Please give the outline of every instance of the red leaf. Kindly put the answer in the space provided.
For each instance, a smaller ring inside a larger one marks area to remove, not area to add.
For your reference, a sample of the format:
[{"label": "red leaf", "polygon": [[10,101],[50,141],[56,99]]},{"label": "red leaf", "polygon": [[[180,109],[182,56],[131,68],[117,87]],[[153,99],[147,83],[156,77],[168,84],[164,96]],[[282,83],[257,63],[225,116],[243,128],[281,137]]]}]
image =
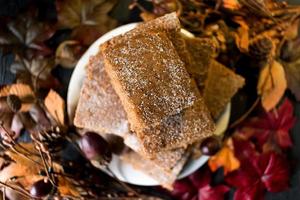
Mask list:
[{"label": "red leaf", "polygon": [[192,174],[188,177],[191,182],[194,186],[194,187],[199,189],[206,186],[210,184],[211,180],[211,172],[208,167],[205,167],[199,171],[196,171],[196,172]]},{"label": "red leaf", "polygon": [[253,166],[249,165],[245,166],[242,166],[241,170],[235,171],[226,176],[226,182],[230,185],[237,188],[246,188],[250,186],[255,184],[260,178],[259,174],[258,174]]},{"label": "red leaf", "polygon": [[264,162],[262,161],[268,160],[267,166],[265,167],[261,180],[264,184],[268,191],[273,192],[277,192],[282,191],[288,188],[289,184],[289,168],[287,160],[279,154],[271,153],[270,154],[262,155],[260,159],[260,164]]},{"label": "red leaf", "polygon": [[244,188],[238,188],[235,192],[234,196],[234,200],[263,200],[264,198],[264,188],[261,182],[258,182],[248,187]]},{"label": "red leaf", "polygon": [[208,185],[204,187],[200,189],[199,188],[198,199],[199,200],[223,200],[224,198],[224,194],[228,192],[230,188],[224,185],[219,185],[215,187],[210,187],[212,186]]},{"label": "red leaf", "polygon": [[253,161],[258,158],[258,153],[256,152],[255,147],[249,140],[245,140],[241,138],[235,137],[233,137],[233,142],[234,146],[235,156],[241,161],[241,165],[242,164],[249,161]]},{"label": "red leaf", "polygon": [[273,152],[269,153],[263,154],[256,159],[241,166],[240,170],[233,172],[226,177],[226,182],[231,185],[237,188],[234,197],[235,200],[251,200],[262,199],[263,195],[263,191],[266,189],[271,192],[278,192],[287,189],[289,180],[289,172],[288,163],[286,159],[282,156]]},{"label": "red leaf", "polygon": [[172,192],[171,191],[172,196],[176,198],[176,199],[185,200],[189,200],[193,198],[197,193],[196,189],[194,188],[192,183],[187,179],[181,179],[183,180],[179,180],[174,183],[173,188],[174,188]]},{"label": "red leaf", "polygon": [[286,98],[282,104],[277,111],[272,111],[265,113],[258,117],[255,117],[249,120],[241,130],[242,133],[248,137],[253,138],[257,140],[260,146],[262,146],[271,138],[282,148],[286,148],[291,147],[292,143],[290,138],[289,131],[294,125],[296,121],[296,119],[293,114],[293,106],[291,102]]}]

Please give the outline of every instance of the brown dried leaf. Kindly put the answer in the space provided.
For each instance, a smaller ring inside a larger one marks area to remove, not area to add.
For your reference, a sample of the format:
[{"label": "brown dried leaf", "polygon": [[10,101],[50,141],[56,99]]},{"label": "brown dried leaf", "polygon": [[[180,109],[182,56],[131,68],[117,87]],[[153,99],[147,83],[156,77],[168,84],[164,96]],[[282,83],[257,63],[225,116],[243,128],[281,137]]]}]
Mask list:
[{"label": "brown dried leaf", "polygon": [[240,51],[246,53],[244,52],[248,52],[249,42],[249,28],[247,24],[243,19],[244,18],[238,17],[236,17],[232,20],[234,21],[240,25],[240,27],[238,28],[236,33],[234,33],[235,39],[236,44]]},{"label": "brown dried leaf", "polygon": [[111,18],[108,14],[113,8],[117,1],[115,0],[57,0],[56,5],[58,13],[58,24],[60,28],[69,28],[73,29],[72,36],[74,39],[78,40],[82,43],[88,45],[100,36],[113,28],[117,25],[117,21]]},{"label": "brown dried leaf", "polygon": [[[29,189],[33,183],[45,177],[39,175],[41,170],[45,170],[43,166],[41,156],[40,158],[39,153],[34,147],[33,143],[18,143],[20,144],[15,146],[16,150],[21,153],[17,153],[12,150],[8,150],[6,153],[11,159],[15,161],[3,169],[0,173],[0,180],[3,182],[7,182],[10,178],[15,177],[20,177],[17,182],[27,189]],[[62,168],[58,163],[53,163],[53,170],[58,173],[63,172]]]},{"label": "brown dried leaf", "polygon": [[29,111],[33,104],[33,103],[35,96],[35,95],[30,86],[25,84],[19,83],[15,84],[14,84],[3,87],[0,91],[0,97],[4,97],[10,95],[15,95],[19,97],[21,99],[22,103],[21,112],[25,112]]},{"label": "brown dried leaf", "polygon": [[64,125],[65,119],[64,120],[65,114],[65,102],[58,93],[51,89],[48,94],[44,101],[46,107],[48,111],[56,122],[62,125]]},{"label": "brown dried leaf", "polygon": [[59,84],[58,83],[57,79],[52,76],[51,72],[55,66],[54,60],[50,58],[45,58],[37,57],[33,59],[27,59],[19,57],[16,57],[15,62],[12,64],[11,69],[12,73],[17,74],[17,80],[21,79],[22,77],[22,81],[34,87],[51,88],[55,87]]},{"label": "brown dried leaf", "polygon": [[283,67],[280,62],[274,61],[273,61],[271,65],[266,65],[261,71],[259,77],[257,88],[257,93],[262,96],[261,97],[262,105],[266,111],[268,111],[272,109],[278,104],[284,93],[287,87],[287,82],[285,77],[285,73]]},{"label": "brown dried leaf", "polygon": [[42,55],[42,56],[51,54],[51,49],[43,42],[48,39],[54,34],[55,30],[51,25],[44,22],[37,21],[37,17],[38,11],[30,9],[30,12],[20,15],[15,19],[6,24],[6,26],[0,28],[0,46],[7,50],[12,51],[11,50],[18,54],[28,58],[31,58],[38,55]]},{"label": "brown dried leaf", "polygon": [[289,63],[285,63],[284,66],[286,76],[288,84],[288,87],[292,92],[295,96],[298,101],[300,101],[300,60],[297,60],[297,61]]},{"label": "brown dried leaf", "polygon": [[61,177],[59,177],[59,185],[58,189],[61,194],[64,195],[68,195],[78,197],[80,196],[80,194],[76,189],[71,183],[68,179]]},{"label": "brown dried leaf", "polygon": [[[0,179],[3,183],[4,182],[8,181],[11,177],[23,177],[19,179],[19,183],[28,188],[30,186],[36,181],[40,179],[39,171],[43,168],[27,158],[18,154],[11,150],[10,150],[5,153],[16,163],[12,163],[1,171],[0,174]],[[27,157],[37,162],[40,162],[40,158],[36,156],[33,155],[38,153],[37,152],[34,147],[32,143],[20,143],[20,145],[32,153]],[[19,146],[15,146],[16,149],[20,152],[25,153],[23,154],[27,154],[29,153],[25,151]]]},{"label": "brown dried leaf", "polygon": [[68,40],[63,42],[62,42],[57,49],[56,52],[55,58],[56,64],[60,64],[62,66],[66,68],[74,68],[78,60],[84,52],[82,51],[86,50],[81,46],[79,42],[74,40]]}]

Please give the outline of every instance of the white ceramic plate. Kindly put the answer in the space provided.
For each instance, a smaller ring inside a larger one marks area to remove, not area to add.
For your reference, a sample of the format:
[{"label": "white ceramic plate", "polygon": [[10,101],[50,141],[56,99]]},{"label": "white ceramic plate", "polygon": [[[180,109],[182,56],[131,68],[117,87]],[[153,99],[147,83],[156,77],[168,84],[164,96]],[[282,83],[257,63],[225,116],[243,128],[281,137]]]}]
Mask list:
[{"label": "white ceramic plate", "polygon": [[[75,68],[73,73],[69,84],[67,100],[69,120],[73,121],[74,115],[80,94],[80,92],[85,76],[85,67],[88,63],[90,56],[96,55],[98,51],[100,45],[106,41],[120,34],[122,34],[136,27],[137,23],[133,23],[121,26],[107,33],[94,42],[80,59]],[[158,182],[142,172],[136,170],[130,165],[124,162],[117,156],[113,154],[113,159],[109,166],[110,170],[121,180],[133,184],[145,186],[150,186],[159,185]],[[202,156],[198,159],[194,160],[189,160],[186,164],[182,171],[177,178],[182,178],[187,176],[195,171],[207,162],[208,158],[207,156]],[[229,103],[221,116],[217,122],[217,128],[215,132],[216,136],[222,134],[226,129],[228,125],[230,114],[230,105]],[[189,37],[193,37],[190,33],[186,33],[183,29],[182,34],[188,34]]]}]

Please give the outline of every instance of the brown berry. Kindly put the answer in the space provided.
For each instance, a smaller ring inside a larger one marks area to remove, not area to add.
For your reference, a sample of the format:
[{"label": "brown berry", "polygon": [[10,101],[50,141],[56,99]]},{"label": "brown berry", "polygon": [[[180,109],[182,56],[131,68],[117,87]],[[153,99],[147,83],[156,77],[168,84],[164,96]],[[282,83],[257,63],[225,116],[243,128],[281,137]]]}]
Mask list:
[{"label": "brown berry", "polygon": [[53,188],[52,184],[50,183],[51,182],[43,179],[41,180],[40,180],[34,183],[31,188],[30,191],[31,196],[37,198],[42,198],[50,194]]},{"label": "brown berry", "polygon": [[106,165],[111,161],[112,157],[111,151],[110,150],[109,145],[103,137],[98,134],[94,132],[86,132],[82,137],[79,142],[79,145],[86,158],[92,161],[96,161],[101,165]]},{"label": "brown berry", "polygon": [[7,103],[9,107],[13,112],[17,112],[21,109],[22,103],[19,97],[15,95],[11,95],[7,96]]},{"label": "brown berry", "polygon": [[216,154],[220,149],[220,145],[221,147],[219,140],[215,137],[210,137],[206,138],[206,139],[202,141],[200,148],[203,155],[206,155],[210,156]]}]

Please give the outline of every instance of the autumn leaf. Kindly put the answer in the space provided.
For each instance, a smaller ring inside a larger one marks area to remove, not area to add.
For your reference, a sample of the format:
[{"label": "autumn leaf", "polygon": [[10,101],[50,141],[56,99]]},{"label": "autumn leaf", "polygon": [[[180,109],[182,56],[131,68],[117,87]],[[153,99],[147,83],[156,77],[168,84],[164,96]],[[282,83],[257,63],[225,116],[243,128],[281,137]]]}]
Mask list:
[{"label": "autumn leaf", "polygon": [[299,26],[299,19],[296,20],[290,24],[288,28],[285,31],[285,35],[284,35],[286,40],[292,40],[296,38],[297,38],[298,34]]},{"label": "autumn leaf", "polygon": [[85,49],[84,49],[78,41],[72,40],[69,40],[62,42],[59,46],[56,51],[55,60],[56,64],[60,64],[62,66],[66,68],[71,68],[75,67],[76,64],[79,59],[84,52]]},{"label": "autumn leaf", "polygon": [[209,159],[208,164],[210,168],[213,172],[217,170],[218,168],[223,167],[224,169],[224,174],[226,174],[229,172],[236,170],[240,167],[240,163],[238,159],[235,157],[234,152],[234,148],[232,144],[232,139],[228,139],[224,144],[224,145],[220,151]]},{"label": "autumn leaf", "polygon": [[174,188],[172,192],[171,193],[174,198],[181,200],[192,200],[196,199],[203,200],[223,200],[224,198],[225,193],[229,192],[229,187],[226,186],[221,184],[214,186],[211,185],[211,182],[212,176],[211,172],[207,166],[204,166],[199,170],[195,172],[186,178],[181,180],[176,181],[173,186]]},{"label": "autumn leaf", "polygon": [[60,194],[68,196],[68,195],[71,196],[79,197],[80,195],[81,194],[77,191],[76,186],[75,188],[68,179],[64,177],[60,177],[58,181],[59,182],[59,186],[58,189],[60,193]]},{"label": "autumn leaf", "polygon": [[237,10],[241,8],[241,6],[238,1],[239,0],[223,0],[222,3],[223,3],[223,7],[227,9],[233,10]]},{"label": "autumn leaf", "polygon": [[261,100],[263,108],[267,111],[271,110],[272,109],[277,105],[284,94],[285,91],[287,87],[287,82],[285,77],[285,73],[283,67],[280,62],[274,61],[269,66],[269,64],[264,67],[260,72],[259,77],[257,88],[257,91],[258,95],[261,95]]},{"label": "autumn leaf", "polygon": [[43,56],[51,54],[51,50],[44,42],[48,39],[53,35],[55,31],[51,25],[44,22],[37,21],[37,14],[36,10],[31,10],[31,11],[19,16],[14,20],[7,23],[6,22],[6,26],[1,28],[0,33],[0,46],[6,50],[11,50],[18,54],[30,59],[35,56],[39,55],[43,55]]},{"label": "autumn leaf", "polygon": [[[27,189],[29,189],[35,182],[40,180],[45,177],[41,176],[40,173],[41,171],[45,170],[43,164],[41,157],[40,158],[39,153],[34,146],[33,143],[20,143],[15,146],[16,150],[21,153],[16,153],[15,151],[9,150],[5,153],[14,161],[2,170],[0,172],[0,181],[4,182],[9,183],[9,180],[13,177],[17,177],[17,182]],[[78,193],[77,188],[72,185],[69,179],[61,175],[58,179],[58,189],[61,194],[66,195],[79,196],[79,191]],[[63,168],[58,164],[53,162],[53,170],[57,173],[63,173]]]},{"label": "autumn leaf", "polygon": [[298,101],[300,101],[300,59],[294,62],[288,63],[284,63],[284,68],[288,85],[288,87],[295,96]]},{"label": "autumn leaf", "polygon": [[198,199],[199,200],[224,200],[224,195],[231,189],[227,186],[223,185],[218,185],[213,187],[209,185],[207,185],[199,190]]},{"label": "autumn leaf", "polygon": [[51,89],[44,101],[46,107],[48,111],[56,122],[61,125],[64,125],[65,121],[65,102],[60,96],[60,95],[53,90]]},{"label": "autumn leaf", "polygon": [[51,73],[52,70],[56,67],[54,63],[54,60],[50,58],[45,58],[37,57],[33,59],[27,59],[19,57],[16,57],[14,62],[11,67],[12,74],[13,73],[17,75],[17,81],[24,83],[26,83],[34,87],[35,88],[54,88],[58,86],[59,85],[58,81]]},{"label": "autumn leaf", "polygon": [[288,162],[284,156],[273,152],[269,153],[263,154],[255,158],[248,156],[249,163],[242,165],[240,169],[229,174],[226,178],[226,182],[237,189],[234,195],[234,200],[250,200],[263,199],[265,189],[271,192],[279,192],[284,190],[288,188],[289,182],[289,171]]},{"label": "autumn leaf", "polygon": [[15,95],[19,97],[22,103],[22,108],[21,106],[20,112],[25,112],[29,111],[33,104],[35,97],[35,95],[30,86],[25,84],[19,83],[16,84],[8,85],[0,89],[0,97],[6,97],[10,95]]},{"label": "autumn leaf", "polygon": [[58,26],[63,29],[68,28],[73,29],[72,34],[72,38],[81,42],[82,44],[89,45],[94,41],[100,36],[113,28],[117,25],[117,21],[111,18],[108,14],[113,8],[117,1],[115,0],[74,0],[57,0],[56,5],[58,13]]},{"label": "autumn leaf", "polygon": [[242,134],[248,139],[254,139],[260,145],[260,149],[262,149],[264,145],[268,142],[274,142],[282,148],[284,149],[292,146],[292,141],[289,132],[296,122],[296,119],[293,113],[294,111],[293,106],[289,100],[285,98],[285,101],[280,106],[276,112],[266,112],[261,114],[256,117],[251,118],[244,123],[243,127],[238,131]]},{"label": "autumn leaf", "polygon": [[[40,162],[41,161],[40,157],[33,155],[38,153],[34,148],[33,144],[19,143],[21,144],[15,146],[16,149],[23,154],[27,155],[28,158],[26,158],[20,154],[18,154],[12,150],[8,150],[6,153],[11,159],[15,161],[0,171],[0,180],[3,182],[7,182],[10,178],[15,177],[21,177],[18,181],[21,185],[28,188],[29,187],[36,181],[42,178],[39,174],[39,172],[43,169],[42,165],[38,165],[34,162]],[[29,156],[28,152],[32,152]],[[24,148],[28,150],[26,151],[23,149]],[[27,159],[30,158],[31,160]],[[23,148],[21,148],[22,145]]]},{"label": "autumn leaf", "polygon": [[236,44],[240,51],[246,53],[244,52],[248,52],[249,42],[249,28],[247,24],[243,19],[244,18],[236,17],[232,20],[239,24],[240,26],[234,34]]}]

